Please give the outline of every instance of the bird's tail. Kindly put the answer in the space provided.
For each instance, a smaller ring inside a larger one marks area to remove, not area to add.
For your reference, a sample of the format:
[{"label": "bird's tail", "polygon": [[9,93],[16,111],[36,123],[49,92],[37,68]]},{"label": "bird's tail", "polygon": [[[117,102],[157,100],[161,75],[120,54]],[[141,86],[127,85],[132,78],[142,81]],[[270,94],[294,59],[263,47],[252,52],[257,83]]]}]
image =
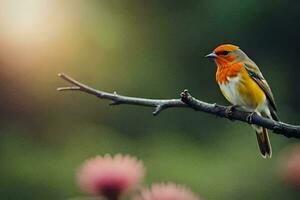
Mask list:
[{"label": "bird's tail", "polygon": [[261,153],[264,158],[271,158],[272,154],[272,150],[267,129],[266,129],[262,127],[255,127],[256,134],[257,138],[258,145]]}]

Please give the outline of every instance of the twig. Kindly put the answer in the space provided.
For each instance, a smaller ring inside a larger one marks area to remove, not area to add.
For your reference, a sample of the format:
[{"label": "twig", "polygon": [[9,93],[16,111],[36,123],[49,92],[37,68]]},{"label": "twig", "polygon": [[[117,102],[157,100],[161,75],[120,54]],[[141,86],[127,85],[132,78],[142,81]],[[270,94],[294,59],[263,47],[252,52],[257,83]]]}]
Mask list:
[{"label": "twig", "polygon": [[56,90],[61,91],[79,91],[90,94],[102,99],[106,99],[111,101],[110,105],[119,105],[124,104],[150,107],[154,107],[153,115],[157,115],[162,111],[168,108],[176,108],[180,107],[191,108],[197,111],[205,112],[211,114],[213,114],[219,117],[227,118],[227,119],[240,121],[261,126],[271,130],[275,133],[283,135],[287,137],[297,138],[300,139],[300,126],[291,125],[286,123],[280,122],[275,121],[270,119],[264,118],[254,113],[245,112],[237,109],[233,109],[228,112],[230,107],[214,104],[204,102],[197,99],[193,97],[185,89],[181,94],[181,99],[153,99],[139,98],[120,95],[115,92],[111,93],[100,91],[92,88],[84,84],[79,82],[72,78],[62,73],[58,76],[60,77],[74,86],[65,87],[61,87]]}]

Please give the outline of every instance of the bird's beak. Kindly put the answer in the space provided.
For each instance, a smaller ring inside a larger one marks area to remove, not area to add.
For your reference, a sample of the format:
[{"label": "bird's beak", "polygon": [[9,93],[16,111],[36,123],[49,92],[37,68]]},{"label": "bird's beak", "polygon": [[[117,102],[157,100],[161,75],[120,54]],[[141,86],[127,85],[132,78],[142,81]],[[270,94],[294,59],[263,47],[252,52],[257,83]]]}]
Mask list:
[{"label": "bird's beak", "polygon": [[205,58],[217,58],[217,54],[214,52],[211,53],[205,56]]}]

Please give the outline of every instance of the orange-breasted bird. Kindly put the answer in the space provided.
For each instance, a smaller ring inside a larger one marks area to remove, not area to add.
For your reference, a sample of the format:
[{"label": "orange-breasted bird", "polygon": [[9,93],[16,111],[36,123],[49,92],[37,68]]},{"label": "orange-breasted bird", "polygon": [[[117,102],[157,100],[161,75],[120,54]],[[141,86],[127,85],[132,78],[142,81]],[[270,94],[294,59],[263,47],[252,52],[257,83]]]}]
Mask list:
[{"label": "orange-breasted bird", "polygon": [[[213,58],[217,66],[216,80],[224,97],[232,104],[232,108],[240,107],[249,112],[254,112],[261,116],[275,120],[279,120],[276,113],[276,106],[272,92],[268,84],[257,65],[237,46],[229,44],[225,44],[219,46],[211,53],[206,56],[208,58]],[[264,158],[271,157],[272,151],[267,129],[256,125],[252,125],[255,130],[260,151]]]}]

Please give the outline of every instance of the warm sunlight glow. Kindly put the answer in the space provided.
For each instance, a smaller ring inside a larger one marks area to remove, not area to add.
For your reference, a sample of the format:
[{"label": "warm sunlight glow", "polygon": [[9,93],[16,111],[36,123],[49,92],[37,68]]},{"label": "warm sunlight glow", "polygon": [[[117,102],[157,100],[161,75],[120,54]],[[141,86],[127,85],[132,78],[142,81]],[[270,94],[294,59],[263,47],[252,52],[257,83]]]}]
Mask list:
[{"label": "warm sunlight glow", "polygon": [[4,20],[9,21],[9,25],[11,26],[12,30],[27,31],[33,31],[34,27],[38,26],[46,15],[45,9],[46,5],[47,2],[42,0],[29,0],[25,1],[9,0],[11,1],[6,1],[4,4]]},{"label": "warm sunlight glow", "polygon": [[30,37],[36,36],[42,32],[44,27],[44,23],[46,23],[51,13],[51,1],[49,0],[2,0],[0,5],[1,19],[1,24],[2,28],[6,34],[11,34],[9,36],[22,38],[32,36]]},{"label": "warm sunlight glow", "polygon": [[[55,65],[51,62],[64,60],[70,53],[69,43],[75,43],[69,33],[73,33],[68,24],[72,24],[73,16],[74,11],[61,1],[55,0],[0,0],[0,48],[2,60],[4,60],[7,66],[14,66],[12,67],[7,67],[14,70],[33,69],[37,67]],[[72,9],[78,5],[74,3]]]}]

